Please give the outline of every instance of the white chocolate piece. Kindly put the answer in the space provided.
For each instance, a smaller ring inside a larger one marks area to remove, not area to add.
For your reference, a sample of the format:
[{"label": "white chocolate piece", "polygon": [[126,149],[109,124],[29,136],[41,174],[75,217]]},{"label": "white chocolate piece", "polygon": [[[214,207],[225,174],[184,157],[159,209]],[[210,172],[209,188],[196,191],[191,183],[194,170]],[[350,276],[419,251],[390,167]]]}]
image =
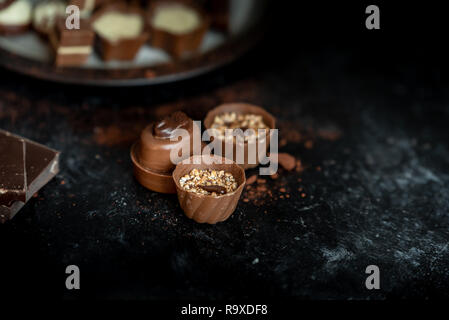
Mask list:
[{"label": "white chocolate piece", "polygon": [[63,16],[65,13],[65,9],[66,7],[63,2],[55,1],[49,1],[51,2],[46,2],[38,4],[35,8],[33,16],[33,25],[40,30],[47,30],[53,27],[58,16]]},{"label": "white chocolate piece", "polygon": [[95,8],[95,0],[85,0],[83,8],[80,8],[80,16],[83,18],[89,18]]},{"label": "white chocolate piece", "polygon": [[15,1],[5,9],[0,11],[0,24],[7,26],[21,26],[29,24],[31,22],[32,12],[32,6],[29,0],[18,0]]},{"label": "white chocolate piece", "polygon": [[144,27],[144,23],[143,19],[140,15],[136,14],[128,13],[124,13],[116,11],[111,11],[103,14],[93,23],[93,27],[94,31],[102,37],[112,42],[115,42],[121,39],[128,38],[135,38],[139,36],[142,32]]},{"label": "white chocolate piece", "polygon": [[198,28],[201,22],[201,18],[197,11],[189,7],[179,4],[174,5],[162,5],[158,8],[157,8],[152,20],[152,25],[156,28],[168,32],[175,34],[183,34],[188,33]]}]

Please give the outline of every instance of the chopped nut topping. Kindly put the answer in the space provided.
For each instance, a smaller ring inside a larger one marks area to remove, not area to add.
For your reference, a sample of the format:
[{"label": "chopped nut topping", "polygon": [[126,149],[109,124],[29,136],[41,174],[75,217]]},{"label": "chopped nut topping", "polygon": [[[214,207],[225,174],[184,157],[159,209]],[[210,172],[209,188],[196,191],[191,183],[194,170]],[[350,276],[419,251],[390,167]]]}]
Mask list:
[{"label": "chopped nut topping", "polygon": [[235,112],[228,112],[215,116],[214,121],[212,124],[211,129],[218,131],[218,134],[221,139],[225,139],[226,129],[241,129],[245,132],[248,128],[254,130],[254,135],[245,136],[245,141],[246,141],[254,137],[258,137],[258,129],[263,129],[267,130],[270,128],[264,123],[262,115],[250,114],[238,114]]},{"label": "chopped nut topping", "polygon": [[237,189],[238,185],[233,175],[222,170],[219,171],[207,169],[208,170],[202,170],[194,169],[187,175],[181,177],[179,181],[182,188],[189,192],[193,192],[199,194],[218,196],[235,191]]}]

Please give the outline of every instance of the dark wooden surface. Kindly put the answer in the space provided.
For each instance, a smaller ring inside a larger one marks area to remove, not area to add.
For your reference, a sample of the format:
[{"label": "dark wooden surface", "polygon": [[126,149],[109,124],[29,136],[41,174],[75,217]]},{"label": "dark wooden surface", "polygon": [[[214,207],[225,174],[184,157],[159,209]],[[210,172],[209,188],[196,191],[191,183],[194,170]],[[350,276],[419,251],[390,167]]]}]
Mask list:
[{"label": "dark wooden surface", "polygon": [[[449,290],[449,139],[448,79],[444,53],[423,32],[403,36],[401,28],[372,35],[360,29],[351,33],[353,20],[330,30],[323,27],[289,43],[275,29],[259,47],[235,64],[194,80],[150,88],[101,89],[58,85],[34,80],[1,70],[0,89],[0,127],[62,151],[60,174],[38,193],[10,223],[0,226],[1,247],[2,291],[22,297],[194,299],[226,299],[234,297],[276,297],[370,299],[406,297],[447,297]],[[143,126],[155,119],[176,110],[184,110],[195,119],[203,119],[209,108],[226,101],[244,101],[262,105],[277,117],[281,136],[289,143],[280,149],[302,159],[303,172],[281,172],[277,180],[268,179],[266,186],[273,194],[241,203],[229,221],[213,226],[196,224],[184,217],[175,196],[158,194],[144,189],[132,178],[129,148]],[[77,264],[82,272],[82,290],[75,292],[64,290],[65,266]],[[365,267],[371,264],[379,265],[381,272],[381,291],[368,291],[365,287]],[[280,199],[282,186],[291,197]]]}]

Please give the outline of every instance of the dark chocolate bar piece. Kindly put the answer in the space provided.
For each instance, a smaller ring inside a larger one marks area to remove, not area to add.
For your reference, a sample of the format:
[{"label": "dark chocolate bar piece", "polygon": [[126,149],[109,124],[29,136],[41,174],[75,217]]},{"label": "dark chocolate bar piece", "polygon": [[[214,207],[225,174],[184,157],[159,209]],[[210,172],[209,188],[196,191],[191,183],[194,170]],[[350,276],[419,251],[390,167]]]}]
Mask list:
[{"label": "dark chocolate bar piece", "polygon": [[8,206],[17,201],[26,202],[26,191],[27,187],[25,161],[25,143],[23,139],[19,139],[7,133],[0,132],[0,204]]},{"label": "dark chocolate bar piece", "polygon": [[[3,223],[8,220],[13,218],[16,213],[22,208],[29,199],[53,178],[59,171],[59,152],[27,139],[19,137],[2,130],[0,130],[0,136],[8,136],[14,141],[22,141],[24,148],[23,154],[24,160],[23,168],[24,172],[25,193],[23,199],[8,203],[0,202],[0,222]],[[4,162],[0,162],[0,168],[3,167]]]}]

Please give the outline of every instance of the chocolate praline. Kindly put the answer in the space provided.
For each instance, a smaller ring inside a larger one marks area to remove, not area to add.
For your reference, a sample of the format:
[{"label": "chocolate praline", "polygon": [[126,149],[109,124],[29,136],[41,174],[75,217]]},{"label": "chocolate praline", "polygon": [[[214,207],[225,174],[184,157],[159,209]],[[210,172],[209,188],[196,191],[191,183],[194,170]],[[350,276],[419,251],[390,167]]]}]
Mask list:
[{"label": "chocolate praline", "polygon": [[[211,129],[213,123],[216,116],[230,112],[234,112],[237,114],[249,114],[260,115],[266,125],[269,129],[276,129],[276,121],[273,115],[272,115],[262,108],[258,106],[246,103],[225,103],[209,111],[204,120],[204,125],[206,129]],[[243,146],[244,150],[244,163],[240,164],[245,169],[253,168],[259,166],[258,157],[256,157],[256,163],[250,163],[248,154],[249,150],[249,142],[245,141]],[[271,133],[266,135],[263,139],[267,139],[266,144],[266,150],[259,150],[258,144],[254,145],[257,155],[268,150],[271,138]],[[236,161],[237,154],[236,150],[237,148],[236,139],[234,139],[232,143],[233,151],[233,161]],[[222,146],[222,150],[226,150],[227,143],[223,139]],[[240,129],[246,129],[245,127]]]},{"label": "chocolate praline", "polygon": [[[147,188],[154,191],[165,193],[175,193],[176,189],[173,181],[171,175],[176,165],[172,161],[170,157],[172,150],[190,150],[189,154],[185,154],[184,158],[187,158],[193,154],[193,138],[194,124],[192,119],[182,112],[176,112],[171,115],[157,122],[148,125],[142,132],[139,139],[133,147],[130,154],[134,164],[134,173],[138,181]],[[189,137],[176,139],[177,128],[186,130],[189,135]]]}]

